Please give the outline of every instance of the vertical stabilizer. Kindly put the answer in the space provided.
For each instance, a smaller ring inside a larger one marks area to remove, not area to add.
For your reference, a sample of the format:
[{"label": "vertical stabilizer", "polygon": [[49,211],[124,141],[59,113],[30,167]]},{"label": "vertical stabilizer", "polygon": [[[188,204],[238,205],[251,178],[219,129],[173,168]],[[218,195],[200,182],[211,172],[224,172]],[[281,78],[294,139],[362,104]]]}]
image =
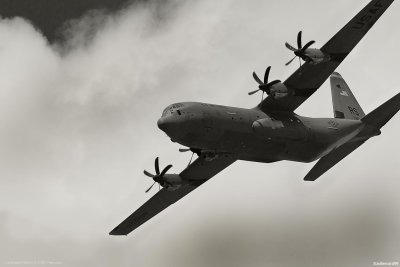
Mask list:
[{"label": "vertical stabilizer", "polygon": [[[305,177],[304,180],[309,181],[314,181],[331,168],[355,150],[371,137],[380,134],[380,130],[400,109],[400,93],[399,93],[365,116],[360,120],[365,124],[362,132],[354,139],[336,148],[321,158],[314,166]],[[332,76],[331,78],[331,84],[332,82]]]},{"label": "vertical stabilizer", "polygon": [[356,99],[348,86],[340,74],[335,71],[330,77],[331,88],[333,108],[335,118],[343,118],[348,119],[359,120],[366,115],[365,114]]}]

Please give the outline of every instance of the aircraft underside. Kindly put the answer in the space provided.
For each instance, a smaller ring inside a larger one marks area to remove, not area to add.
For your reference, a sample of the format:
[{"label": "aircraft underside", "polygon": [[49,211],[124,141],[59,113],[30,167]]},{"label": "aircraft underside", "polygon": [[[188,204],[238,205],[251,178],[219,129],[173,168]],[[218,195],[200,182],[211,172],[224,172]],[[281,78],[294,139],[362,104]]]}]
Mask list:
[{"label": "aircraft underside", "polygon": [[282,160],[309,162],[316,160],[338,146],[346,142],[357,134],[361,129],[362,125],[360,121],[330,118],[312,118],[302,117],[292,113],[284,113],[268,114],[256,109],[245,109],[200,103],[189,102],[173,104],[181,108],[170,108],[169,113],[160,119],[159,125],[169,136],[174,141],[211,157],[221,154],[229,154],[237,159],[261,162],[272,162]]}]

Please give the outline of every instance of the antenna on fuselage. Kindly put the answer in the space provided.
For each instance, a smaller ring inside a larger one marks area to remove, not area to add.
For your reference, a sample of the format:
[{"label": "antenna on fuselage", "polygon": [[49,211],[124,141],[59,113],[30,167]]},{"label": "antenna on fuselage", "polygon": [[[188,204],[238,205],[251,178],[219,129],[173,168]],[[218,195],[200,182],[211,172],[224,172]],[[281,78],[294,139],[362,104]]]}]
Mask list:
[{"label": "antenna on fuselage", "polygon": [[189,161],[188,166],[191,164],[194,154],[195,153],[199,153],[197,152],[193,149],[187,148],[181,148],[180,147],[179,152],[187,152],[191,151],[192,153],[191,157]]}]

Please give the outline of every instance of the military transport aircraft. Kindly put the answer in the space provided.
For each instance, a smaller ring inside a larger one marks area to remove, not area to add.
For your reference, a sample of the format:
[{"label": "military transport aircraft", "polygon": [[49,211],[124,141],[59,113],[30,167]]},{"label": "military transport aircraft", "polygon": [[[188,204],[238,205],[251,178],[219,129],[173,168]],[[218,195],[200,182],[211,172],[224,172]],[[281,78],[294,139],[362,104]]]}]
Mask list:
[{"label": "military transport aircraft", "polygon": [[[303,162],[309,162],[320,159],[305,177],[305,181],[314,181],[324,173],[370,138],[381,133],[380,129],[400,110],[400,93],[365,116],[363,111],[344,80],[335,70],[394,0],[372,0],[351,20],[320,49],[312,48],[313,40],[302,46],[300,31],[298,35],[297,49],[287,43],[286,46],[298,57],[306,62],[283,82],[277,80],[269,81],[270,66],[266,70],[263,81],[253,72],[253,77],[259,85],[258,89],[249,93],[250,95],[259,91],[268,95],[255,108],[249,109],[194,102],[175,103],[167,107],[158,121],[158,126],[174,141],[188,148],[181,151],[187,150],[197,154],[198,158],[179,174],[166,174],[173,165],[168,165],[160,172],[158,157],[155,161],[155,175],[144,170],[144,174],[152,178],[155,182],[146,192],[157,182],[162,188],[154,196],[110,232],[111,235],[126,235],[160,212],[198,187],[237,160],[242,160],[268,163],[284,160]],[[330,75],[334,118],[310,118],[297,115],[294,111],[318,89]]]}]

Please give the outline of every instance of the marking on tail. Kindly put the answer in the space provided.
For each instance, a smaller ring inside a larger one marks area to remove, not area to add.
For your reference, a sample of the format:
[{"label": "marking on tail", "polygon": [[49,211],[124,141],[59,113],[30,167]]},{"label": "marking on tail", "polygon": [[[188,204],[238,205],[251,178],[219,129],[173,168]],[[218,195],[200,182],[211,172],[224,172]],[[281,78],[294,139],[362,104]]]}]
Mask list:
[{"label": "marking on tail", "polygon": [[347,119],[358,120],[365,116],[363,111],[350,89],[340,74],[334,71],[330,78],[331,87],[332,99],[334,114],[335,118]]}]

